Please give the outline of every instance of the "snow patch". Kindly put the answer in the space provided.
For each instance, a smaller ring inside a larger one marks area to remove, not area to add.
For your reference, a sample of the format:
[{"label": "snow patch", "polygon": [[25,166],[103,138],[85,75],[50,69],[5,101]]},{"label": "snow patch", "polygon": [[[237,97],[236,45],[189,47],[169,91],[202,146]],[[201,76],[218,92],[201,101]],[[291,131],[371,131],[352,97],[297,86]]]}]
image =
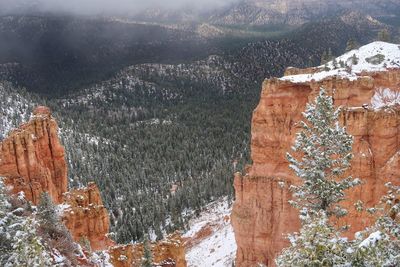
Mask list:
[{"label": "snow patch", "polygon": [[350,51],[339,57],[338,57],[324,65],[317,67],[322,71],[311,74],[304,74],[285,76],[279,79],[285,81],[290,81],[294,83],[303,83],[310,82],[313,80],[317,82],[325,79],[329,77],[338,77],[352,81],[358,79],[363,72],[373,72],[384,71],[388,69],[393,69],[400,68],[400,45],[376,41],[354,50]]},{"label": "snow patch", "polygon": [[231,211],[231,207],[225,197],[224,199],[214,202],[208,205],[199,217],[193,219],[189,222],[190,230],[182,236],[189,239],[191,238],[195,239],[196,235],[204,229],[207,228],[212,228],[212,233],[194,244],[193,247],[187,249],[186,257],[189,267],[201,267],[206,266],[213,267],[230,267],[235,258],[236,250],[237,248],[233,230],[229,218]]},{"label": "snow patch", "polygon": [[359,245],[360,249],[361,248],[365,247],[364,248],[368,247],[373,246],[380,240],[382,239],[382,233],[379,231],[377,231],[370,234],[369,237],[362,241]]}]

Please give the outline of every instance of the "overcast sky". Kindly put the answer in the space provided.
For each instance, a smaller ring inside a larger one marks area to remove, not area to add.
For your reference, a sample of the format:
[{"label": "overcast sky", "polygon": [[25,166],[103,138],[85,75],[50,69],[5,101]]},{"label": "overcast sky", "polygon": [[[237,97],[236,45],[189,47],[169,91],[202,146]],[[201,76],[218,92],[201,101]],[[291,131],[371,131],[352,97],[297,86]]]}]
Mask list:
[{"label": "overcast sky", "polygon": [[0,13],[5,14],[9,13],[24,12],[31,10],[46,12],[65,12],[77,14],[87,14],[91,15],[104,14],[121,14],[136,13],[148,8],[160,7],[163,8],[174,8],[174,9],[188,6],[192,7],[194,6],[201,9],[209,9],[219,7],[223,5],[231,3],[238,0],[158,0],[0,0]]}]

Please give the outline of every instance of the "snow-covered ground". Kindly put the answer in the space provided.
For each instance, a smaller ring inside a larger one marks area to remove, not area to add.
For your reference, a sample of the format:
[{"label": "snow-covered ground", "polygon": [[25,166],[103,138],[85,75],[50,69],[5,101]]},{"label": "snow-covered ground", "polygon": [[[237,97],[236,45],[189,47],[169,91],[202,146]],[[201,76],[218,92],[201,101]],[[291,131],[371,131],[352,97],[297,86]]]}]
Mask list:
[{"label": "snow-covered ground", "polygon": [[309,82],[313,80],[320,81],[328,77],[336,76],[353,80],[357,79],[364,71],[372,72],[377,71],[383,71],[387,69],[400,68],[400,45],[377,41],[348,52],[341,56],[340,56],[324,65],[318,67],[322,71],[312,74],[307,74],[291,75],[282,77],[281,80],[285,80],[297,83],[302,83]]},{"label": "snow-covered ground", "polygon": [[226,198],[207,205],[205,209],[200,215],[189,222],[190,230],[183,235],[183,237],[188,239],[187,244],[186,258],[189,267],[222,267],[231,266],[236,254],[236,244],[233,231],[230,220],[231,207]]}]

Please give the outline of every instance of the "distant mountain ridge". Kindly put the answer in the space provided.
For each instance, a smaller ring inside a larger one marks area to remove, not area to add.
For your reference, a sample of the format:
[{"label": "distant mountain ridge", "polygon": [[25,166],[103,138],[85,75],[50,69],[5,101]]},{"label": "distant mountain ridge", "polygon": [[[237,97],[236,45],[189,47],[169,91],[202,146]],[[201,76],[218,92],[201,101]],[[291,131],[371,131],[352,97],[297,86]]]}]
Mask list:
[{"label": "distant mountain ridge", "polygon": [[356,11],[365,13],[375,17],[389,17],[398,16],[400,8],[400,1],[382,0],[375,1],[373,0],[354,0],[350,1],[344,0],[256,0],[244,0],[212,15],[209,20],[214,24],[233,25],[256,25],[281,24],[298,25],[324,17],[328,17],[346,11]]}]

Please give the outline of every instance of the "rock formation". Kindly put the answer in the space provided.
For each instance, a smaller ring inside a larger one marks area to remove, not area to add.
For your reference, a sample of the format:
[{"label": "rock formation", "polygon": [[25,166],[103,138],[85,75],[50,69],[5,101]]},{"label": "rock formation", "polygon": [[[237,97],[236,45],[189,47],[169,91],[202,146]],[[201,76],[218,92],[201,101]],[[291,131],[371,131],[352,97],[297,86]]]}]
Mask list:
[{"label": "rock formation", "polygon": [[90,243],[92,250],[104,250],[115,244],[106,236],[109,232],[109,215],[107,210],[103,205],[98,187],[93,183],[89,183],[86,188],[74,189],[64,194],[64,203],[65,207],[62,217],[62,219],[67,228],[71,229],[71,233],[75,241],[81,241],[86,238]]},{"label": "rock formation", "polygon": [[354,138],[352,167],[350,171],[353,176],[361,178],[364,183],[348,193],[348,200],[344,203],[350,214],[338,223],[348,223],[351,227],[346,236],[353,237],[356,232],[373,222],[373,218],[365,214],[356,212],[352,203],[361,199],[368,207],[377,203],[386,190],[384,185],[388,180],[399,184],[400,152],[400,107],[397,103],[386,108],[377,108],[374,98],[379,90],[390,90],[394,98],[400,91],[400,70],[396,68],[376,71],[361,71],[353,75],[328,75],[318,78],[322,70],[318,68],[303,70],[291,68],[285,74],[292,75],[278,79],[274,78],[264,81],[260,102],[253,114],[251,136],[251,155],[253,164],[247,167],[244,175],[236,173],[234,183],[236,198],[231,216],[238,248],[236,261],[238,266],[256,266],[257,262],[273,266],[275,257],[288,243],[285,235],[298,230],[300,225],[297,211],[289,205],[288,200],[292,197],[287,187],[300,181],[289,168],[285,156],[292,145],[298,128],[296,123],[303,119],[301,113],[305,108],[306,103],[313,100],[323,86],[334,99],[335,105],[344,107],[341,118],[341,123]]},{"label": "rock formation", "polygon": [[41,192],[48,192],[55,203],[61,203],[63,195],[67,190],[67,170],[64,149],[60,143],[58,137],[58,127],[56,122],[51,116],[50,110],[45,107],[38,107],[34,112],[31,120],[17,129],[10,133],[8,137],[0,143],[0,176],[6,177],[5,184],[13,186],[13,193],[24,192],[26,199],[38,204]]},{"label": "rock formation", "polygon": [[[64,149],[58,138],[58,127],[48,107],[38,107],[34,111],[30,121],[10,133],[0,144],[0,177],[4,177],[6,185],[12,187],[12,193],[18,193],[22,191],[27,199],[37,206],[39,202],[41,193],[47,192],[55,203],[59,205],[62,220],[76,242],[80,243],[88,241],[92,250],[108,250],[112,261],[115,266],[140,266],[143,249],[141,245],[128,245],[124,246],[116,245],[108,236],[110,224],[108,211],[103,205],[99,189],[94,183],[89,183],[87,187],[68,191],[67,168]],[[153,245],[154,260],[162,265],[159,266],[169,266],[186,267],[185,250],[179,236],[175,235]]]},{"label": "rock formation", "polygon": [[[151,245],[151,249],[154,263],[156,266],[167,267],[186,267],[185,253],[184,244],[179,234],[172,234],[162,241],[152,244]],[[138,244],[134,245],[130,244],[130,245],[115,246],[110,249],[110,255],[113,266],[118,267],[140,267],[141,265],[143,254],[143,244]]]}]

